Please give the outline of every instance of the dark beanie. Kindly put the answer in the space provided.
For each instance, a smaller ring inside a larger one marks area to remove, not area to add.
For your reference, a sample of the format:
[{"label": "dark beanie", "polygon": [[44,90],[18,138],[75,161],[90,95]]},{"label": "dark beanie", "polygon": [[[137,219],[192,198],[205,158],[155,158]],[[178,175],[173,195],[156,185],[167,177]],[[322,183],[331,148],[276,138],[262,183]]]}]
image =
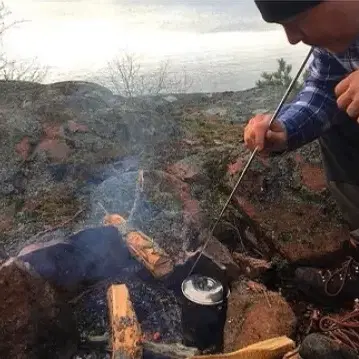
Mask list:
[{"label": "dark beanie", "polygon": [[270,0],[255,0],[256,5],[261,13],[262,17],[265,21],[270,23],[273,22],[280,23],[280,22],[290,18],[323,2],[323,0],[276,0],[278,1]]}]

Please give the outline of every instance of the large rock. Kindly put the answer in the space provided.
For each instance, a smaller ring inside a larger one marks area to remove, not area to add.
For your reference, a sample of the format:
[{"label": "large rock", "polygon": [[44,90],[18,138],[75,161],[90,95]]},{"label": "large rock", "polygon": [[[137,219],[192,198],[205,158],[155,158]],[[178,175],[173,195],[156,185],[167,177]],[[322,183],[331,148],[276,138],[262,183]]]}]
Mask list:
[{"label": "large rock", "polygon": [[286,336],[291,337],[296,329],[296,317],[290,306],[280,294],[266,290],[265,288],[258,287],[254,289],[243,281],[235,284],[229,296],[226,323],[224,329],[224,348],[225,352],[231,352],[261,341],[280,336]]},{"label": "large rock", "polygon": [[115,95],[109,90],[96,84],[84,82],[64,82],[47,85],[33,84],[22,82],[1,82],[0,108],[0,128],[2,136],[0,156],[0,207],[5,216],[0,222],[1,229],[5,232],[3,236],[7,249],[14,253],[19,247],[19,242],[24,242],[37,233],[65,222],[69,231],[73,230],[71,218],[82,208],[87,206],[88,202],[82,195],[88,184],[97,183],[114,163],[131,154],[145,153],[151,155],[156,144],[168,140],[177,133],[178,126],[170,116],[158,113],[148,106],[127,106],[121,97]]},{"label": "large rock", "polygon": [[[274,158],[268,159],[268,163],[264,164],[259,160],[248,172],[245,179],[235,195],[235,206],[240,209],[257,230],[257,239],[261,243],[269,244],[271,254],[278,253],[290,262],[305,264],[317,264],[321,261],[331,260],[340,252],[343,242],[349,239],[349,232],[342,220],[335,204],[331,198],[324,179],[323,171],[317,157],[318,153],[314,143],[300,150],[304,153],[299,162],[298,160],[299,154],[289,154],[280,158]],[[229,183],[233,187],[235,178],[232,178]],[[248,155],[242,156],[247,161]],[[309,155],[306,151],[312,150]]]},{"label": "large rock", "polygon": [[[266,158],[256,157],[240,185],[215,234],[219,238],[232,246],[234,250],[249,251],[267,259],[279,256],[290,262],[300,264],[317,264],[321,261],[328,263],[341,252],[342,245],[349,237],[349,232],[327,188],[321,162],[318,144],[314,142],[297,151],[281,156]],[[186,161],[183,157],[170,168],[172,173],[188,183],[195,198],[199,200],[205,219],[210,223],[215,221],[251,154],[243,145],[243,123],[231,123],[217,118],[215,121],[192,116],[184,118],[183,125],[187,130],[186,137],[195,142],[185,147],[192,150]]]},{"label": "large rock", "polygon": [[358,353],[352,349],[352,348],[334,340],[329,337],[322,334],[316,333],[312,333],[305,338],[301,344],[299,351],[300,358],[305,359],[336,359],[340,358],[347,359],[358,359]]},{"label": "large rock", "polygon": [[[3,136],[0,154],[0,217],[1,238],[11,255],[26,242],[38,241],[37,233],[60,228],[66,235],[90,225],[98,225],[107,210],[129,217],[136,197],[136,183],[139,167],[144,169],[144,193],[140,200],[134,223],[174,257],[184,259],[186,250],[194,251],[202,242],[199,233],[212,227],[250,154],[243,144],[243,125],[254,113],[274,110],[283,90],[253,89],[238,93],[178,95],[175,102],[160,97],[141,99],[129,102],[101,86],[85,82],[64,82],[46,85],[8,82],[0,84],[4,96],[0,96],[0,129]],[[336,257],[343,241],[348,238],[348,232],[326,188],[317,145],[315,142],[298,151],[280,157],[268,159],[256,157],[214,234],[230,251],[245,252],[256,258],[270,259],[279,256],[291,262],[319,263],[320,258]],[[81,216],[74,216],[82,209]]]},{"label": "large rock", "polygon": [[38,277],[31,269],[18,259],[11,258],[0,265],[0,314],[1,318],[0,325],[1,338],[0,347],[0,357],[5,358],[32,359],[41,358],[56,358],[60,359],[71,358],[76,349],[77,339],[77,334],[72,316],[66,305],[62,304],[58,295],[50,285]]},{"label": "large rock", "polygon": [[123,269],[128,269],[138,263],[132,258],[124,241],[116,228],[111,226],[102,226],[104,227],[89,228],[72,235],[67,238],[60,237],[44,243],[31,245],[26,247],[19,253],[18,258],[24,262],[30,264],[42,278],[46,279],[49,283],[60,290],[73,295],[89,285],[94,284],[102,280],[108,279],[119,275]]}]

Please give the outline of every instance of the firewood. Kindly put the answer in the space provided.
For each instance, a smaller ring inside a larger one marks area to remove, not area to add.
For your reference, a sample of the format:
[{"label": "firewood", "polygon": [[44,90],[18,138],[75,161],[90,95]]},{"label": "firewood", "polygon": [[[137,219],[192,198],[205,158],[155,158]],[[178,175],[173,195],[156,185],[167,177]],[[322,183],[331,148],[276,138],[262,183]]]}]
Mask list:
[{"label": "firewood", "polygon": [[129,359],[135,359],[142,358],[142,350],[141,341],[142,335],[139,323],[135,312],[134,311],[128,290],[125,284],[119,285],[111,285],[107,293],[110,323],[111,327],[110,329],[111,335],[112,355],[112,359],[124,358]]},{"label": "firewood", "polygon": [[130,230],[126,220],[121,216],[117,214],[105,215],[104,222],[105,225],[112,225],[118,228],[119,231],[122,235],[132,255],[144,265],[152,274],[156,278],[160,278],[172,272],[174,268],[173,260],[162,250],[156,246],[153,240],[142,232],[138,231]]},{"label": "firewood", "polygon": [[159,278],[164,276],[172,272],[174,268],[173,262],[164,252],[157,248],[155,248],[154,242],[147,236],[140,232],[136,231],[137,232],[130,232],[126,237],[126,242],[128,246],[131,253],[144,264],[145,267],[152,273],[154,277]]},{"label": "firewood", "polygon": [[187,347],[179,343],[168,344],[162,343],[157,343],[145,341],[144,340],[143,345],[144,353],[150,353],[149,357],[162,357],[174,359],[185,359],[199,354],[199,349],[192,347]]},{"label": "firewood", "polygon": [[234,352],[227,353],[223,354],[196,356],[191,357],[191,359],[280,359],[290,351],[295,350],[295,344],[292,340],[287,337],[283,336],[263,341],[249,346]]},{"label": "firewood", "polygon": [[123,217],[117,214],[107,214],[104,218],[104,224],[107,225],[111,225],[115,226],[120,225],[125,223],[126,221]]}]

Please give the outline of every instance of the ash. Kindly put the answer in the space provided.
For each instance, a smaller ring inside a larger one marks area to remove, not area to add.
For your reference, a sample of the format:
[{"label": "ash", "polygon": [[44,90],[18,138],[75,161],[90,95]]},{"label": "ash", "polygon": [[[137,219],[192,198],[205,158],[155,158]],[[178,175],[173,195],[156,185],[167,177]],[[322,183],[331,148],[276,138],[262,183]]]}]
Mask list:
[{"label": "ash", "polygon": [[181,321],[181,309],[180,304],[173,291],[167,288],[160,282],[152,278],[145,268],[139,264],[133,268],[128,268],[112,279],[101,282],[85,293],[74,305],[74,311],[77,322],[78,328],[81,334],[82,343],[79,351],[73,359],[102,359],[109,358],[109,352],[108,331],[110,327],[108,313],[107,299],[106,294],[108,289],[111,284],[126,284],[130,294],[132,303],[145,338],[153,339],[155,333],[159,333],[161,343],[181,343],[183,340]]},{"label": "ash", "polygon": [[77,355],[72,358],[74,359],[111,359],[111,355],[109,354],[103,353],[94,352],[90,353],[82,354],[77,354]]}]

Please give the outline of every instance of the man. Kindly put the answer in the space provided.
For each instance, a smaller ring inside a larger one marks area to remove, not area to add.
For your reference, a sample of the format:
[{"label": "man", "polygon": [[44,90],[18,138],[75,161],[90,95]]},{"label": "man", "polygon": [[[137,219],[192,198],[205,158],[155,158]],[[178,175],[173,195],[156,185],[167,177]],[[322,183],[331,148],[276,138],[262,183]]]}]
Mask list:
[{"label": "man", "polygon": [[[245,129],[244,138],[247,147],[252,150],[257,146],[263,154],[278,152],[291,151],[319,138],[328,185],[354,235],[359,226],[359,0],[346,1],[342,0],[303,0],[299,1],[289,0],[254,0],[265,22],[281,24],[291,45],[301,42],[313,47],[313,59],[309,67],[309,75],[302,90],[292,103],[284,107],[268,130],[271,115],[258,115],[251,119]],[[353,299],[359,296],[359,264],[351,258],[344,263],[339,271],[322,273],[314,268],[301,268],[296,271],[297,284],[308,293],[320,295],[325,299],[336,297],[349,298]]]}]

